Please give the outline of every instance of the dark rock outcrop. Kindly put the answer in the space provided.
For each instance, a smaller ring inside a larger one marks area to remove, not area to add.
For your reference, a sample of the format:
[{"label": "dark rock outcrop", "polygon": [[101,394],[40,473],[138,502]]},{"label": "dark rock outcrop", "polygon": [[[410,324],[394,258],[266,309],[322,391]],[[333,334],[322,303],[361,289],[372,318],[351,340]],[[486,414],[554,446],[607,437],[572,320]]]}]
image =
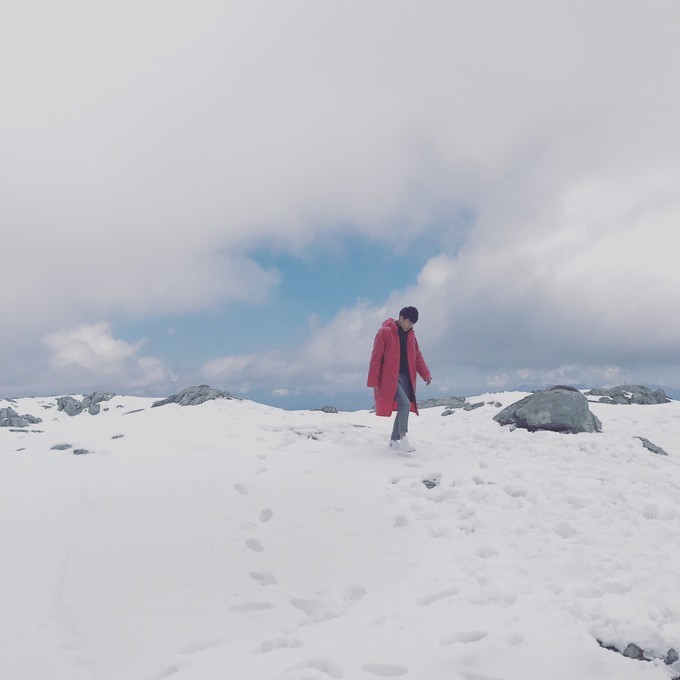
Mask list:
[{"label": "dark rock outcrop", "polygon": [[526,397],[504,409],[495,416],[494,420],[502,425],[511,425],[531,431],[544,430],[565,433],[602,432],[602,422],[590,411],[586,397],[576,389],[570,386],[555,386]]},{"label": "dark rock outcrop", "polygon": [[458,408],[463,408],[467,401],[466,397],[454,396],[444,398],[435,398],[420,400],[417,403],[419,409],[439,407]]},{"label": "dark rock outcrop", "polygon": [[662,448],[656,445],[646,438],[638,436],[634,437],[641,441],[644,447],[651,452],[658,455],[668,455],[668,453]]},{"label": "dark rock outcrop", "polygon": [[645,405],[658,404],[663,404],[670,401],[662,388],[653,390],[641,385],[622,385],[611,388],[595,388],[586,393],[587,396],[598,396],[601,403],[616,404],[641,404]]},{"label": "dark rock outcrop", "polygon": [[320,411],[326,413],[332,414],[336,414],[338,413],[338,409],[334,406],[330,405],[326,405],[322,407],[317,409],[311,409],[314,411]]},{"label": "dark rock outcrop", "polygon": [[207,401],[218,399],[239,399],[236,396],[228,392],[219,390],[212,388],[208,385],[203,384],[199,386],[194,386],[186,388],[178,393],[167,398],[153,403],[151,407],[156,407],[174,403],[178,404],[181,406],[199,405]]},{"label": "dark rock outcrop", "polygon": [[0,409],[0,427],[24,428],[32,424],[37,424],[42,422],[42,419],[28,414],[20,415],[10,407],[5,407]]},{"label": "dark rock outcrop", "polygon": [[90,395],[85,395],[82,401],[79,401],[70,396],[61,397],[57,399],[57,407],[58,411],[64,411],[70,416],[74,416],[86,410],[92,415],[97,415],[100,411],[100,403],[109,400],[115,396],[115,393],[101,392],[95,392]]}]

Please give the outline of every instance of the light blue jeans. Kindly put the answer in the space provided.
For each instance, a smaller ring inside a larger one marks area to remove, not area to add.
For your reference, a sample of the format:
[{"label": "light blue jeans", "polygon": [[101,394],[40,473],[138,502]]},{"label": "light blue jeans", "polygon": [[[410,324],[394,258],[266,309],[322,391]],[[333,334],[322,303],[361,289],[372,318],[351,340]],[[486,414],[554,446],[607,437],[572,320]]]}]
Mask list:
[{"label": "light blue jeans", "polygon": [[400,373],[397,386],[395,397],[398,406],[393,428],[391,439],[396,440],[406,435],[408,431],[408,421],[410,409],[410,402],[407,391],[410,386],[410,382],[408,374],[404,373]]}]

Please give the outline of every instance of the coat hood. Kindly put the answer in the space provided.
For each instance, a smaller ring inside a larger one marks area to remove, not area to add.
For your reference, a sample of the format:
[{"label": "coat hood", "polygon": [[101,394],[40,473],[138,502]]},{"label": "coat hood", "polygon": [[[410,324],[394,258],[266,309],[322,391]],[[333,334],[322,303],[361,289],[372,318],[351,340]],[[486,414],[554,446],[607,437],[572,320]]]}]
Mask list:
[{"label": "coat hood", "polygon": [[[385,328],[390,328],[397,329],[397,331],[399,327],[397,321],[393,318],[388,318],[382,323],[382,327]],[[413,331],[413,327],[410,328],[408,332],[412,332]]]}]

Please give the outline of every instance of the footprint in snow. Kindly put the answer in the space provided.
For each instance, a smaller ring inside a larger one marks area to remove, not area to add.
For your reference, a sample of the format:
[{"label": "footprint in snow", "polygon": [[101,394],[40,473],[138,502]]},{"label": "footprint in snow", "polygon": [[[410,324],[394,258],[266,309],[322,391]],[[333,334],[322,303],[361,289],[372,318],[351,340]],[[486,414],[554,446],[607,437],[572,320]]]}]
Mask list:
[{"label": "footprint in snow", "polygon": [[374,675],[382,677],[396,677],[404,675],[408,673],[408,668],[400,665],[375,663],[367,663],[362,665],[363,670]]},{"label": "footprint in snow", "polygon": [[339,610],[336,606],[329,605],[321,601],[309,599],[294,598],[290,600],[290,604],[304,613],[309,619],[308,623],[317,623],[341,616],[343,612]]},{"label": "footprint in snow", "polygon": [[224,644],[227,641],[223,639],[217,639],[213,640],[202,640],[186,644],[177,649],[177,653],[183,655],[193,654],[197,653],[218,647]]},{"label": "footprint in snow", "polygon": [[263,523],[267,522],[272,518],[273,514],[273,510],[272,510],[268,508],[264,508],[260,513],[259,518],[260,522],[264,522]]},{"label": "footprint in snow", "polygon": [[329,659],[327,658],[315,658],[306,661],[289,668],[288,671],[301,670],[306,670],[310,669],[317,670],[329,676],[335,680],[339,680],[344,677],[341,667]]},{"label": "footprint in snow", "polygon": [[253,652],[253,654],[258,654],[267,653],[274,650],[281,649],[291,649],[303,646],[303,642],[297,638],[291,637],[282,637],[263,641]]},{"label": "footprint in snow", "polygon": [[263,552],[264,548],[261,543],[257,539],[246,539],[245,543],[248,548],[256,552]]},{"label": "footprint in snow", "polygon": [[362,598],[367,594],[367,590],[364,586],[360,585],[351,585],[345,593],[344,598],[345,601],[356,601]]},{"label": "footprint in snow", "polygon": [[427,606],[433,604],[434,602],[454,596],[459,593],[459,589],[455,587],[444,590],[436,592],[423,597],[416,601],[416,603],[422,606]]},{"label": "footprint in snow", "polygon": [[246,495],[250,492],[246,484],[242,483],[234,483],[233,486],[234,490],[238,492],[238,493],[242,495]]},{"label": "footprint in snow", "polygon": [[488,633],[483,631],[462,631],[442,638],[440,642],[440,646],[446,646],[458,643],[468,644],[480,641],[488,636]]},{"label": "footprint in snow", "polygon": [[258,581],[261,585],[265,586],[274,585],[278,584],[278,580],[269,572],[250,572],[249,575],[253,580]]},{"label": "footprint in snow", "polygon": [[275,609],[275,605],[269,602],[249,602],[240,605],[236,605],[229,608],[230,611],[240,613],[254,612],[261,611],[265,611]]}]

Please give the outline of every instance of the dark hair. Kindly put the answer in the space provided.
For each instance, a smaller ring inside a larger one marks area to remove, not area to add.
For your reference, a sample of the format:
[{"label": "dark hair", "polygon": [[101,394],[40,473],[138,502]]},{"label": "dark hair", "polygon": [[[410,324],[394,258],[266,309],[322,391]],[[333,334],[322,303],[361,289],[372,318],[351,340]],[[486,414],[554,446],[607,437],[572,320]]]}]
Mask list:
[{"label": "dark hair", "polygon": [[399,316],[409,320],[414,324],[418,321],[418,310],[412,306],[407,306],[400,310]]}]

